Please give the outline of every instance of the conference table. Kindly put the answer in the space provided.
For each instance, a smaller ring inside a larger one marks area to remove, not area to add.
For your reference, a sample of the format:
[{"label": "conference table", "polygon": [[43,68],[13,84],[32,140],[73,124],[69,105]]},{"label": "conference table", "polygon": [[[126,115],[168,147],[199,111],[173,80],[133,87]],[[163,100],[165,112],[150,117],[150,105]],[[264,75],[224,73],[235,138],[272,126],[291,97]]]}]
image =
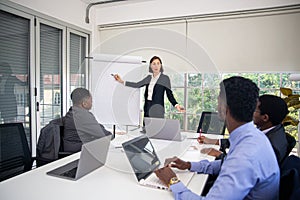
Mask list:
[{"label": "conference table", "polygon": [[[97,169],[76,181],[67,180],[47,175],[46,172],[79,158],[80,152],[38,168],[9,179],[0,183],[0,200],[18,200],[22,199],[35,200],[39,199],[43,200],[64,199],[80,200],[85,199],[91,200],[108,199],[141,199],[145,200],[162,199],[173,199],[173,194],[169,191],[156,189],[139,185],[127,158],[126,155],[121,147],[121,143],[139,136],[139,133],[133,132],[118,136],[111,142],[108,153],[106,162],[104,166]],[[212,160],[215,158],[204,154],[199,153],[202,147],[214,147],[218,148],[218,146],[200,144],[194,139],[187,138],[182,141],[171,141],[154,139],[150,139],[162,164],[166,158],[177,156],[186,161],[197,161],[205,159]],[[195,174],[189,183],[188,188],[195,193],[200,195],[207,179],[207,175],[203,174]],[[220,138],[220,135],[212,135],[211,137]],[[191,133],[183,133],[183,135],[188,135]]]}]

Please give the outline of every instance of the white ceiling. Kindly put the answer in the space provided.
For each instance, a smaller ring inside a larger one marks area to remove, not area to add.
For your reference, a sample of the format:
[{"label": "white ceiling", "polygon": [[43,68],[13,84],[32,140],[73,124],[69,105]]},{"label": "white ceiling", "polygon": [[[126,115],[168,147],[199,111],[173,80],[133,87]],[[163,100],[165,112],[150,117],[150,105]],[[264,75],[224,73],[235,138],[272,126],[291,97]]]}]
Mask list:
[{"label": "white ceiling", "polygon": [[[193,15],[217,13],[237,11],[246,10],[250,10],[261,9],[285,6],[299,4],[300,0],[262,0],[258,1],[248,0],[192,0],[185,1],[173,0],[128,0],[123,2],[99,5],[95,6],[96,22],[97,25],[106,24],[120,23],[125,22],[166,18],[182,16],[189,16]],[[87,0],[81,0],[84,1],[89,1]]]},{"label": "white ceiling", "polygon": [[[100,5],[104,7],[106,6],[109,6],[122,5],[134,3],[139,2],[152,1],[150,0],[126,0],[122,1],[114,0],[80,0],[83,2],[87,4],[96,3],[101,3],[99,2],[103,3],[102,2],[104,3]],[[106,3],[104,2],[109,1],[109,3]]]}]

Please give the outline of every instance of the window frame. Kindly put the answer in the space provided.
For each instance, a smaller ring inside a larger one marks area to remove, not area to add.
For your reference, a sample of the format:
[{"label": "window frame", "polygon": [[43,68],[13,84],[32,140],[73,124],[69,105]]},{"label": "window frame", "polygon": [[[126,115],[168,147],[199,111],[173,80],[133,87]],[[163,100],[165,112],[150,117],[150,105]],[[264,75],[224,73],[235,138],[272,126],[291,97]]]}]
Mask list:
[{"label": "window frame", "polygon": [[[86,74],[85,85],[87,89],[90,87],[89,82],[89,77],[90,79],[89,72],[89,62],[88,58],[90,50],[89,47],[90,46],[89,44],[90,38],[88,34],[77,30],[72,29],[67,27],[67,62],[65,74],[66,74],[66,83],[65,87],[66,89],[66,93],[63,94],[63,97],[68,100],[71,93],[70,88],[71,81],[70,77],[71,65],[70,55],[71,49],[70,50],[71,41],[70,43],[71,38],[71,34],[74,34],[86,38],[86,42],[85,46],[86,50],[86,56],[85,54],[86,59],[86,63],[85,74]],[[64,115],[67,111],[67,110],[71,105],[70,101],[67,100],[65,109],[63,111]],[[68,94],[69,94],[69,96],[65,96]]]}]

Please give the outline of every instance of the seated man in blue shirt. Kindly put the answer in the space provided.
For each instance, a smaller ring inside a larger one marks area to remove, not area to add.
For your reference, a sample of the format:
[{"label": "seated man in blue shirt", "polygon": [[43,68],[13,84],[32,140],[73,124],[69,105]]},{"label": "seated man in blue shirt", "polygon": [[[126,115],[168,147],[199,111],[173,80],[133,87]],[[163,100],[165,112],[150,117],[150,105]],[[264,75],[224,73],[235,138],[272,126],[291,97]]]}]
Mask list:
[{"label": "seated man in blue shirt", "polygon": [[[254,113],[253,114],[253,121],[259,130],[266,134],[266,135],[270,141],[275,153],[277,160],[279,164],[283,162],[283,160],[288,153],[288,142],[286,138],[286,134],[282,122],[286,116],[289,112],[286,102],[280,97],[273,95],[267,94],[260,96]],[[219,157],[222,153],[222,152],[212,148],[205,148],[200,151],[203,153],[208,153],[208,155]],[[219,141],[203,136],[197,139],[200,143],[204,143],[219,144]]]},{"label": "seated man in blue shirt", "polygon": [[[257,103],[259,90],[255,83],[248,79],[241,77],[231,77],[220,82],[220,92],[218,98],[218,109],[219,117],[225,121],[230,135],[229,140],[231,145],[227,155],[223,160],[218,160],[210,162],[206,160],[198,162],[187,162],[175,157],[166,160],[165,167],[158,169],[155,173],[161,181],[170,187],[176,199],[224,199],[228,200],[241,199],[258,199],[265,200],[278,199],[280,173],[275,154],[270,143],[265,135],[253,125],[252,118]],[[170,167],[174,167],[183,170],[188,170],[206,174],[219,175],[206,197],[202,197],[192,192],[183,185]]]}]

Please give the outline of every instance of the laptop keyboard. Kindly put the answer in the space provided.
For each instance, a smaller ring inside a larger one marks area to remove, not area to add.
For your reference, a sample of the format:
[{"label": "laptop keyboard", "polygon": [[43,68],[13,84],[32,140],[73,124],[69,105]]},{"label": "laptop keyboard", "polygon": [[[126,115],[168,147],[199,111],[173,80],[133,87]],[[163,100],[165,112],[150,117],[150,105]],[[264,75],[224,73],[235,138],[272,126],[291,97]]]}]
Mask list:
[{"label": "laptop keyboard", "polygon": [[164,185],[162,181],[154,174],[156,173],[152,173],[146,180],[147,182],[152,184],[155,185]]},{"label": "laptop keyboard", "polygon": [[147,180],[141,179],[139,183],[142,185],[143,185],[153,188],[165,190],[169,190],[169,188],[160,181],[158,177],[156,177],[155,173],[153,173],[147,178],[145,179]]},{"label": "laptop keyboard", "polygon": [[61,174],[61,175],[66,177],[75,178],[77,170],[77,167],[76,167],[72,168],[72,169]]}]

